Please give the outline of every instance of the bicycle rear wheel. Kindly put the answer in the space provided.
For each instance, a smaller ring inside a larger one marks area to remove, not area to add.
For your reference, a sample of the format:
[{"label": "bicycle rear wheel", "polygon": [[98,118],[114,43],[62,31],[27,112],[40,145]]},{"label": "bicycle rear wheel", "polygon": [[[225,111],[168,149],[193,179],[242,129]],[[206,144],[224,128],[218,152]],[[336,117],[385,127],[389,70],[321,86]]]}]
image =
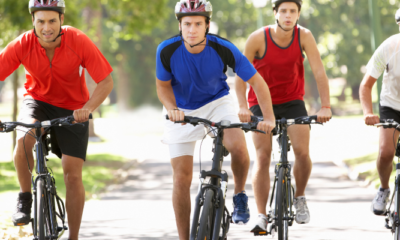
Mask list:
[{"label": "bicycle rear wheel", "polygon": [[210,190],[207,190],[205,194],[205,198],[199,223],[198,233],[196,239],[199,240],[211,240],[213,231],[212,230],[214,223],[214,210],[213,203],[214,191]]},{"label": "bicycle rear wheel", "polygon": [[37,197],[36,198],[36,203],[37,215],[35,216],[37,219],[36,224],[37,222],[37,234],[38,240],[45,240],[49,239],[50,236],[51,238],[51,232],[50,221],[48,212],[47,207],[47,193],[45,187],[45,180],[41,178],[40,177],[37,181],[36,190]]},{"label": "bicycle rear wheel", "polygon": [[277,212],[277,221],[276,225],[278,229],[278,240],[288,240],[288,228],[289,224],[288,220],[287,195],[288,197],[287,190],[287,183],[285,175],[285,168],[281,167],[279,170],[278,176],[278,180],[276,190],[277,198],[276,196],[277,202],[276,200]]}]

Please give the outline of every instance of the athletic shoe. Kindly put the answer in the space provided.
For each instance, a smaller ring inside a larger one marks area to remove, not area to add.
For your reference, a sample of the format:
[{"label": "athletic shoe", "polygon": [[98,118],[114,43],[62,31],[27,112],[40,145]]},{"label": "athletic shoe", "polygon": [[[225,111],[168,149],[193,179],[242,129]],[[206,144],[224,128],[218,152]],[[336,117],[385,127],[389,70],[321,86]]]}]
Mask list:
[{"label": "athletic shoe", "polygon": [[309,209],[308,209],[305,196],[299,196],[301,197],[294,198],[294,200],[293,204],[296,210],[296,212],[295,221],[299,224],[305,224],[309,222],[310,220],[310,216]]},{"label": "athletic shoe", "polygon": [[242,192],[235,195],[234,194],[233,200],[233,204],[234,210],[232,214],[232,219],[235,224],[245,224],[249,221],[250,217],[250,214],[248,206],[248,198],[244,190]]},{"label": "athletic shoe", "polygon": [[376,215],[385,215],[386,211],[386,206],[389,200],[390,190],[391,189],[387,189],[379,188],[379,189],[376,195],[371,204],[370,210]]},{"label": "athletic shoe", "polygon": [[254,226],[250,232],[266,232],[267,230],[268,218],[263,214],[259,214],[256,222]]},{"label": "athletic shoe", "polygon": [[29,191],[25,193],[19,193],[19,196],[17,200],[17,204],[15,213],[12,216],[12,220],[14,224],[14,226],[21,226],[29,224],[31,220],[30,213],[31,215],[32,201],[32,195]]}]

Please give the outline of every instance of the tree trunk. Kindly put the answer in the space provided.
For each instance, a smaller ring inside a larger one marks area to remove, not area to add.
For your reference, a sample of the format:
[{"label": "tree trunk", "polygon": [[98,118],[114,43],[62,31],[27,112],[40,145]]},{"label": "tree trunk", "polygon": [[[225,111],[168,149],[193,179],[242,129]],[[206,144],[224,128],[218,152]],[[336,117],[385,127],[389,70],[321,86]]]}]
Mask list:
[{"label": "tree trunk", "polygon": [[[130,92],[129,81],[129,77],[125,70],[124,69],[124,65],[125,61],[123,61],[125,60],[119,61],[117,68],[118,79],[116,91],[117,93],[117,97],[118,111],[121,113],[125,111],[129,110],[129,96]],[[123,59],[126,59],[126,56],[124,56]]]},{"label": "tree trunk", "polygon": [[352,92],[352,96],[353,100],[360,100],[359,91],[360,85],[356,84],[356,85],[351,86]]}]

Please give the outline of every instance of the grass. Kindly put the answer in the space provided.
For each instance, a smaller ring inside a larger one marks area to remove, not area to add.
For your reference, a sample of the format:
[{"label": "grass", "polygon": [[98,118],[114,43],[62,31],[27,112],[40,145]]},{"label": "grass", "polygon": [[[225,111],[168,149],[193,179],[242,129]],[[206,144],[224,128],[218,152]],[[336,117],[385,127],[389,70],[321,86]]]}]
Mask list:
[{"label": "grass", "polygon": [[[358,177],[363,180],[367,181],[377,189],[380,185],[380,181],[379,176],[376,165],[376,161],[378,156],[378,152],[371,154],[356,158],[350,159],[345,160],[344,162],[353,170],[358,172],[359,173]],[[393,170],[391,174],[389,184],[390,182],[391,188],[393,184],[394,186],[395,176],[395,166],[396,162],[394,160],[393,163]]]},{"label": "grass", "polygon": [[[87,156],[87,160],[84,165],[82,173],[83,182],[85,189],[85,194],[87,199],[96,198],[98,194],[105,190],[107,185],[117,181],[114,175],[114,172],[122,167],[126,161],[123,157],[109,154],[92,154]],[[18,191],[19,187],[14,166],[12,162],[0,162],[0,194],[11,191]],[[61,164],[61,160],[57,158],[50,158],[46,165],[53,171],[56,180],[57,192],[63,198],[65,198],[65,186]]]}]

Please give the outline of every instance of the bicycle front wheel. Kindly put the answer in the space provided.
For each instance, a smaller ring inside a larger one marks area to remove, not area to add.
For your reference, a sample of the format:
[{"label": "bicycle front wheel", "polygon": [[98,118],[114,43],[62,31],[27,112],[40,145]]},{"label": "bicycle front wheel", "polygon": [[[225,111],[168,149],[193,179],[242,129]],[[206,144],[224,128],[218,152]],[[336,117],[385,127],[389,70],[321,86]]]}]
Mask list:
[{"label": "bicycle front wheel", "polygon": [[49,219],[48,212],[46,208],[47,204],[47,195],[45,187],[45,183],[44,179],[39,179],[37,180],[36,193],[36,203],[37,215],[35,216],[37,220],[36,222],[37,224],[36,229],[37,227],[37,234],[38,240],[44,240],[48,239],[51,235],[50,224]]},{"label": "bicycle front wheel", "polygon": [[210,190],[207,190],[205,194],[204,202],[202,211],[200,219],[197,237],[196,239],[199,240],[211,240],[212,236],[212,230],[214,223],[213,218],[214,220],[214,210],[213,203],[214,191]]},{"label": "bicycle front wheel", "polygon": [[288,190],[287,185],[287,180],[285,176],[285,168],[281,167],[279,170],[278,176],[278,180],[276,190],[276,194],[277,217],[277,221],[276,225],[278,229],[278,240],[288,240],[288,224],[289,226],[288,217],[288,213],[287,202],[288,204],[287,195],[288,197],[287,190]]},{"label": "bicycle front wheel", "polygon": [[[394,240],[400,240],[400,235],[399,228],[398,224],[399,224],[397,219],[399,219],[398,215],[400,210],[400,204],[399,187],[396,183],[395,189],[394,204],[394,211],[392,216],[393,220],[393,223],[391,224],[395,224]],[[398,175],[396,180],[398,180],[400,176],[400,175]],[[389,214],[391,214],[390,212]]]}]

